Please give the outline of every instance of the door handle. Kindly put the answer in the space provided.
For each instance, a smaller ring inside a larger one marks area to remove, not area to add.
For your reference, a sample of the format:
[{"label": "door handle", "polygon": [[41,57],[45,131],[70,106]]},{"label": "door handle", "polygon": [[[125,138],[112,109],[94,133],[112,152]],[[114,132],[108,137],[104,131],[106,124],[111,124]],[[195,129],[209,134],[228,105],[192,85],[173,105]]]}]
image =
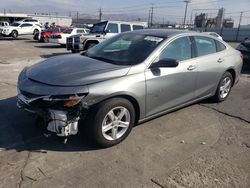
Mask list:
[{"label": "door handle", "polygon": [[219,63],[221,63],[225,60],[221,58],[220,58],[216,61]]},{"label": "door handle", "polygon": [[190,65],[187,69],[187,70],[191,70],[189,71],[196,69],[196,66],[194,65]]}]

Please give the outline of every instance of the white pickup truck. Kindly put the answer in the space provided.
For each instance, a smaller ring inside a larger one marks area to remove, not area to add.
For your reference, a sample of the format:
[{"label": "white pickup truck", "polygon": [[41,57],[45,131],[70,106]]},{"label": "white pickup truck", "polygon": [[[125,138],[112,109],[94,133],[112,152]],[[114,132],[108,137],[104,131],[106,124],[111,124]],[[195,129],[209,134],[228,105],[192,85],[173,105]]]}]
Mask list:
[{"label": "white pickup truck", "polygon": [[19,24],[21,23],[14,23],[8,26],[0,27],[0,35],[1,35],[5,37],[11,37],[16,38],[20,35],[29,35],[34,34],[41,31],[41,27],[35,24],[27,23]]},{"label": "white pickup truck", "polygon": [[66,42],[67,50],[72,50],[72,53],[74,53],[86,50],[103,41],[107,39],[120,33],[130,31],[143,29],[148,27],[146,22],[134,22],[114,21],[102,21],[104,22],[95,23],[90,32],[90,34],[86,35],[74,35],[67,38],[67,44]]}]

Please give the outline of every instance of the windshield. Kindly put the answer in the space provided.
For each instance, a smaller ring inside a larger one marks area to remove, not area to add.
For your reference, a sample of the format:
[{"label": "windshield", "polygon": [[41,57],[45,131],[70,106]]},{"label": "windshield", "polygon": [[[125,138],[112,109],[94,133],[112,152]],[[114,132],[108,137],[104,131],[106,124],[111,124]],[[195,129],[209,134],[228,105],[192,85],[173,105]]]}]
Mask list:
[{"label": "windshield", "polygon": [[17,27],[21,24],[17,23],[12,23],[11,26],[13,26]]},{"label": "windshield", "polygon": [[133,65],[138,64],[145,60],[153,51],[164,39],[164,38],[140,34],[130,33],[125,33],[116,36],[112,38],[108,39],[92,48],[91,48],[84,54],[87,56],[91,58],[96,59],[115,64],[122,65]]},{"label": "windshield", "polygon": [[91,33],[103,33],[105,29],[105,27],[107,23],[108,22],[102,22],[100,23],[94,24],[90,32]]},{"label": "windshield", "polygon": [[72,34],[70,33],[74,30],[72,29],[66,29],[66,30],[62,32],[66,34]]},{"label": "windshield", "polygon": [[55,28],[51,27],[53,28],[49,28],[45,31],[52,32],[60,32],[60,29],[59,28]]}]

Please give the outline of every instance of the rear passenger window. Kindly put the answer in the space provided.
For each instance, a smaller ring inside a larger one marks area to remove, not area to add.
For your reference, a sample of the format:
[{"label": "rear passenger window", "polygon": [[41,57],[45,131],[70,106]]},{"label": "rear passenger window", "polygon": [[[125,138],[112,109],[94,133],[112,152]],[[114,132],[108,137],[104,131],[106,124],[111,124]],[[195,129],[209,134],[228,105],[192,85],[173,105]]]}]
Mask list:
[{"label": "rear passenger window", "polygon": [[198,57],[201,56],[207,55],[209,54],[216,53],[216,45],[214,39],[213,39],[206,37],[200,36],[202,37],[196,36],[198,37],[194,37],[196,43],[197,49],[197,53]]},{"label": "rear passenger window", "polygon": [[222,51],[226,49],[226,46],[222,43],[216,40],[215,43],[216,41],[217,52],[218,52]]},{"label": "rear passenger window", "polygon": [[135,25],[133,25],[133,30],[138,30],[143,29],[143,26]]},{"label": "rear passenger window", "polygon": [[77,32],[78,34],[83,33],[85,33],[85,31],[83,30],[77,30]]},{"label": "rear passenger window", "polygon": [[174,59],[178,61],[181,61],[191,59],[192,55],[191,45],[191,41],[190,41],[189,37],[183,37],[179,38],[170,43],[161,53],[159,59],[159,60],[166,59]]},{"label": "rear passenger window", "polygon": [[131,31],[131,29],[130,25],[126,24],[121,24],[121,32]]},{"label": "rear passenger window", "polygon": [[118,24],[113,23],[109,23],[107,29],[110,33],[118,33]]}]

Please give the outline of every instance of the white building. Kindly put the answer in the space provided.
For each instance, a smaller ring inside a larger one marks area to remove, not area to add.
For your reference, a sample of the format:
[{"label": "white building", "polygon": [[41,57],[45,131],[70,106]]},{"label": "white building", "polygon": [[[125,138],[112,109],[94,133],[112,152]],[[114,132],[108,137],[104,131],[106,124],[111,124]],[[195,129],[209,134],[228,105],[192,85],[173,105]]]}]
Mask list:
[{"label": "white building", "polygon": [[38,20],[40,23],[45,24],[47,21],[49,24],[54,23],[57,25],[66,26],[70,26],[72,23],[72,19],[71,17],[63,16],[54,15],[42,14],[32,14],[14,13],[0,13],[0,21],[7,21],[11,23],[15,21],[17,21],[26,18],[32,18]]}]

